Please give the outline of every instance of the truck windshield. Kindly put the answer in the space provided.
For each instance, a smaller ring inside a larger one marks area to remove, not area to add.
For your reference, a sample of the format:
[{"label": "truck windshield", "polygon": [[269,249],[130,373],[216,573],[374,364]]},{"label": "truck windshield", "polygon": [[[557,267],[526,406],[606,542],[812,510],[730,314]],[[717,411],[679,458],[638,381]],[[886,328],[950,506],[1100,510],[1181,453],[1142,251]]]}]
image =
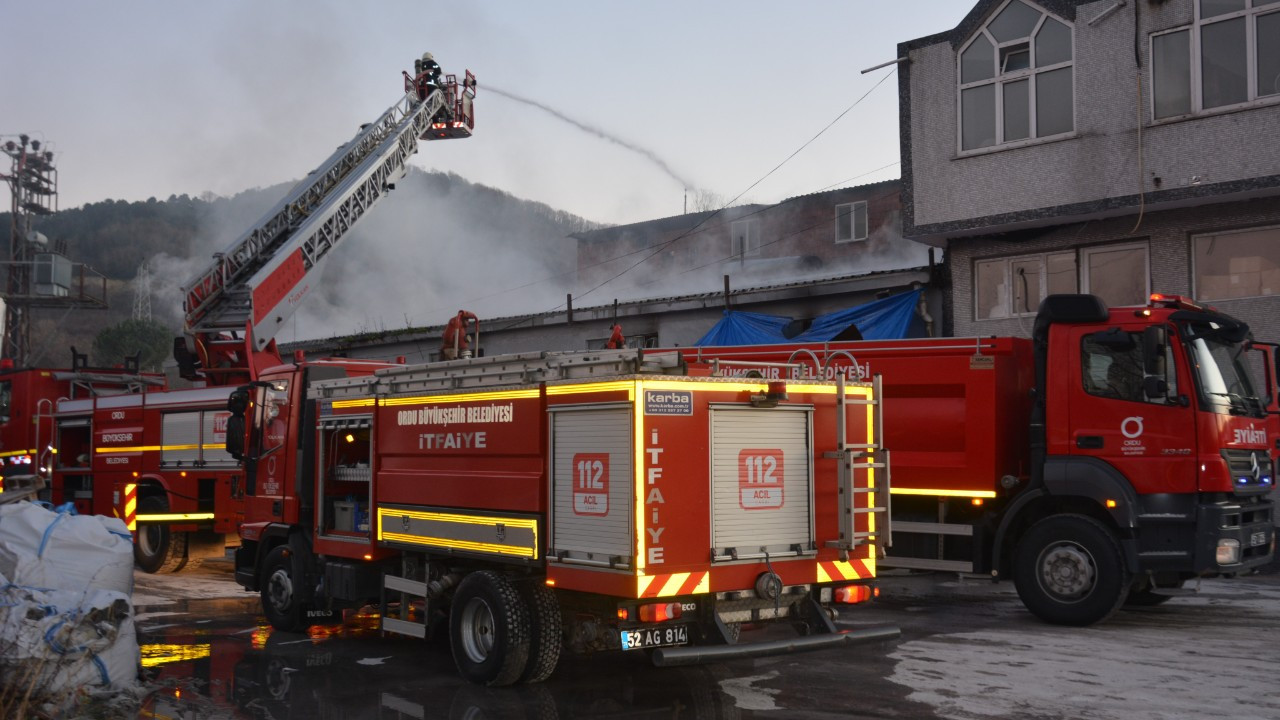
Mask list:
[{"label": "truck windshield", "polygon": [[1246,346],[1241,342],[1230,342],[1221,337],[1215,325],[1196,325],[1188,326],[1188,344],[1196,370],[1203,401],[1208,408],[1220,413],[1238,415],[1265,416],[1265,406],[1257,390],[1259,386],[1253,378],[1243,357]]}]

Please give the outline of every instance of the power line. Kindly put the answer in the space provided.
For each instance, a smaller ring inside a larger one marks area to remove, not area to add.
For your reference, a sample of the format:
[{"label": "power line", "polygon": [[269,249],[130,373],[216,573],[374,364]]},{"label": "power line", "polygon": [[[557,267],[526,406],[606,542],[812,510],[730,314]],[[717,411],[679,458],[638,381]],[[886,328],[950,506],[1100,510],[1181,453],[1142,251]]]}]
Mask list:
[{"label": "power line", "polygon": [[[786,164],[826,132],[862,102],[896,71],[895,66],[887,72],[869,89],[793,152],[749,186],[680,235],[654,248],[642,248],[605,259],[586,267],[587,269],[607,264],[652,250],[646,255],[614,275],[575,297],[581,298],[616,280],[676,243],[701,231],[706,223],[724,211]],[[474,303],[532,287],[574,274],[584,268],[575,268],[574,270],[556,274],[496,292],[472,298],[463,303]],[[896,161],[814,191],[821,192],[849,181],[879,172],[900,163]],[[750,217],[781,205],[781,203],[756,210],[742,217]],[[550,312],[565,307],[567,303],[559,303],[545,312]]]}]

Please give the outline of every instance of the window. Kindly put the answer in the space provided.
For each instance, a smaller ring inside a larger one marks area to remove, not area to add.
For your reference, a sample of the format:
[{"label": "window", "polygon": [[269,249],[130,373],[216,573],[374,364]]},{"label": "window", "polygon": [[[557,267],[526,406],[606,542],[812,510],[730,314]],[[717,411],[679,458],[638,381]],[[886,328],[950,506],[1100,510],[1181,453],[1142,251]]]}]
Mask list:
[{"label": "window", "polygon": [[1073,71],[1073,32],[1071,26],[1022,0],[1009,0],[959,53],[960,148],[963,152],[1014,141],[1048,137],[1071,132],[1074,128]]},{"label": "window", "polygon": [[10,421],[11,417],[11,407],[12,385],[11,381],[7,381],[0,382],[0,423],[6,423]]},{"label": "window", "polygon": [[1108,306],[1145,305],[1150,295],[1147,249],[1145,245],[1126,245],[1122,246],[1105,246],[1081,250],[1081,291],[1099,296]]},{"label": "window", "polygon": [[758,219],[736,221],[731,223],[732,251],[734,257],[739,258],[759,255],[761,246],[760,235],[760,224]]},{"label": "window", "polygon": [[867,202],[857,202],[835,206],[835,242],[839,243],[854,241],[866,240],[868,236]]},{"label": "window", "polygon": [[1196,297],[1203,300],[1222,300],[1234,298],[1280,295],[1280,227],[1268,227],[1194,236],[1192,246]]},{"label": "window", "polygon": [[1075,252],[1063,252],[975,262],[975,319],[989,319],[1034,315],[1038,310],[1040,302],[1048,294],[1077,293]]},{"label": "window", "polygon": [[1176,373],[1173,372],[1171,348],[1166,347],[1165,358],[1167,393],[1156,398],[1147,398],[1144,388],[1145,372],[1141,333],[1130,333],[1116,329],[1087,335],[1082,339],[1082,380],[1084,391],[1091,395],[1134,402],[1166,403],[1168,397],[1176,396]]},{"label": "window", "polygon": [[1163,119],[1226,107],[1237,106],[1262,99],[1280,99],[1280,0],[1197,0],[1193,25],[1151,35],[1153,118]]}]

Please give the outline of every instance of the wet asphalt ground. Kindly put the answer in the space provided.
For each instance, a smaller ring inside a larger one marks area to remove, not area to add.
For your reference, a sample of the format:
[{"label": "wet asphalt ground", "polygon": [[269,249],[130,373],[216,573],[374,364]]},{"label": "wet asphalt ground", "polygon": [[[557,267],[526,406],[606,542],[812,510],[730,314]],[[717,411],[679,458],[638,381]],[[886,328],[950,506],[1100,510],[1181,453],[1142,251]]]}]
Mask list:
[{"label": "wet asphalt ground", "polygon": [[[1106,624],[1084,629],[1044,626],[1023,609],[1011,584],[940,574],[888,575],[882,578],[882,597],[872,605],[848,608],[837,622],[843,628],[896,625],[903,631],[898,641],[778,657],[742,660],[685,668],[654,668],[640,652],[565,657],[545,684],[491,690],[467,684],[457,676],[446,640],[426,642],[399,636],[380,636],[373,616],[354,616],[341,626],[314,628],[306,635],[274,632],[260,614],[257,598],[232,583],[229,563],[217,563],[167,577],[136,574],[135,602],[146,682],[138,716],[160,718],[314,718],[324,720],[427,718],[505,719],[510,718],[797,718],[1012,719],[1123,718],[1127,720],[1217,717],[1239,720],[1280,718],[1280,682],[1274,678],[1280,655],[1280,574],[1273,572],[1244,578],[1202,581],[1198,592],[1155,607],[1124,610]],[[744,632],[744,643],[776,631]]]}]

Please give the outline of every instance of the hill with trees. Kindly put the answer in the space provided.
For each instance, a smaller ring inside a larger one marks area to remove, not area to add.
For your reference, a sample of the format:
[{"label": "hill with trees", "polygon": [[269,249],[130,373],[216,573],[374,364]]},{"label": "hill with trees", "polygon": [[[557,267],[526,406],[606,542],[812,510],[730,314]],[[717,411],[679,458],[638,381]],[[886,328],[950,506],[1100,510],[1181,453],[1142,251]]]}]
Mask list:
[{"label": "hill with trees", "polygon": [[[585,219],[454,175],[411,168],[407,177],[354,228],[336,249],[319,283],[320,293],[306,302],[279,339],[288,340],[442,322],[460,307],[497,315],[525,311],[530,304],[562,299],[574,269],[574,243],[569,234],[602,227]],[[168,337],[164,348],[142,347],[144,367],[169,354],[168,342],[182,330],[182,287],[208,266],[212,255],[233,243],[285,195],[289,185],[252,189],[231,197],[178,195],[138,202],[106,200],[59,212],[38,221],[35,228],[52,239],[65,240],[71,261],[85,264],[107,277],[108,310],[44,310],[33,313],[31,365],[58,366],[70,363],[69,347],[91,352],[91,363],[116,365],[125,347]],[[138,266],[150,261],[152,323],[131,322]],[[11,218],[1,213],[0,232],[7,244]]]}]

